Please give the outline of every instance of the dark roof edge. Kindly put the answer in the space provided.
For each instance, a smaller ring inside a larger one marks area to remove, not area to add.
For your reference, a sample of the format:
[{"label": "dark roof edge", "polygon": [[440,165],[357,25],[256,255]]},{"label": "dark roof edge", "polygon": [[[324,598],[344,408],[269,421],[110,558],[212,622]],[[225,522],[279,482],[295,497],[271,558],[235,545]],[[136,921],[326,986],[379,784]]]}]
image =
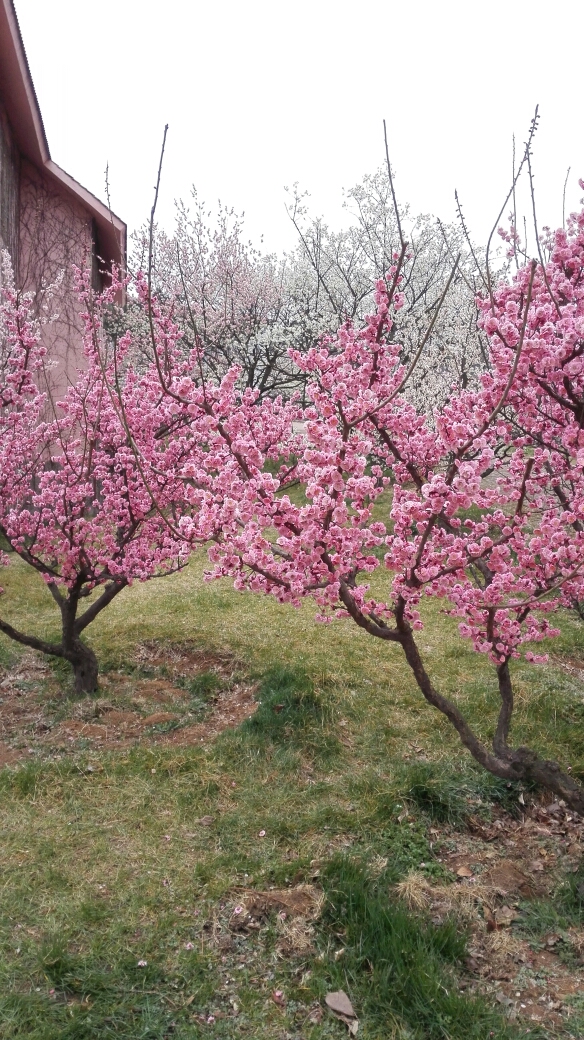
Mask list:
[{"label": "dark roof edge", "polygon": [[29,110],[36,134],[36,141],[38,149],[38,158],[44,163],[50,160],[50,152],[39,104],[33,82],[13,0],[3,0],[6,16],[11,32],[14,54],[16,58],[29,105]]},{"label": "dark roof edge", "polygon": [[[10,64],[13,75],[18,75],[21,83],[13,84],[15,92],[23,99],[20,108],[29,125],[23,129],[27,147],[23,151],[28,158],[46,171],[68,193],[76,197],[95,219],[100,231],[100,238],[110,255],[102,258],[108,262],[113,262],[125,267],[127,242],[127,225],[94,195],[67,173],[52,160],[38,101],[31,75],[13,0],[0,0],[0,5],[7,23],[10,36],[11,47]],[[14,130],[17,139],[19,127],[15,125]],[[26,109],[24,103],[23,92],[26,97]]]}]

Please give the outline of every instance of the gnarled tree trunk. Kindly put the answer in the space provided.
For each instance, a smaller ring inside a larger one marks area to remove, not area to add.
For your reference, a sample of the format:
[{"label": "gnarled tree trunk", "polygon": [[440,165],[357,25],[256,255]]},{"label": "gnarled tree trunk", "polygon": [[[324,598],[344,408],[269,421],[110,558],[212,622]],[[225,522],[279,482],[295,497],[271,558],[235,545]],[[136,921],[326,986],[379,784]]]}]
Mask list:
[{"label": "gnarled tree trunk", "polygon": [[123,578],[112,580],[104,588],[100,596],[94,600],[81,616],[77,617],[79,600],[82,595],[84,579],[81,575],[76,585],[64,596],[56,584],[50,583],[48,587],[60,610],[62,625],[62,635],[61,642],[52,644],[34,636],[30,636],[17,630],[0,618],[0,630],[8,636],[22,645],[30,647],[42,653],[61,658],[69,662],[73,669],[75,690],[79,694],[90,694],[96,692],[98,685],[98,663],[96,655],[90,647],[81,640],[80,635],[85,629],[127,584],[127,579]]},{"label": "gnarled tree trunk", "polygon": [[73,649],[63,654],[73,668],[75,692],[81,694],[91,694],[97,690],[98,682],[98,660],[92,649],[77,639]]},{"label": "gnarled tree trunk", "polygon": [[556,761],[543,759],[533,750],[527,747],[511,748],[507,742],[513,710],[513,694],[508,662],[499,665],[497,669],[501,706],[491,752],[473,731],[456,705],[438,692],[434,687],[425,669],[415,641],[412,629],[399,608],[396,614],[398,638],[418,686],[426,700],[446,716],[457,731],[463,744],[479,764],[494,775],[506,780],[532,782],[548,790],[566,802],[570,809],[584,816],[584,788],[559,766]]}]

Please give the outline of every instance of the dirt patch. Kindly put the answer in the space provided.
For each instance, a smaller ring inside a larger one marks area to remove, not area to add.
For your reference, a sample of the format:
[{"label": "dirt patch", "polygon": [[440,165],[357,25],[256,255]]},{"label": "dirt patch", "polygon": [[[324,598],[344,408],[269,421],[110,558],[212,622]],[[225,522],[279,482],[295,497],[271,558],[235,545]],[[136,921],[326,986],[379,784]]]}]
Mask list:
[{"label": "dirt patch", "polygon": [[254,685],[240,681],[238,663],[227,654],[200,651],[190,643],[173,645],[150,642],[140,645],[136,655],[136,665],[151,674],[111,672],[101,677],[99,695],[71,701],[61,687],[47,662],[32,651],[25,653],[15,669],[0,675],[0,767],[15,764],[32,753],[44,757],[55,757],[93,748],[103,750],[125,749],[138,743],[147,744],[170,741],[178,746],[199,745],[213,739],[225,729],[237,726],[255,711]]},{"label": "dirt patch", "polygon": [[249,934],[259,930],[274,918],[279,935],[276,949],[280,956],[285,957],[308,954],[313,951],[314,923],[320,915],[324,901],[324,895],[321,890],[312,885],[299,885],[292,888],[262,891],[248,890],[240,893],[229,921],[229,927],[232,932]]},{"label": "dirt patch", "polygon": [[[256,921],[266,921],[274,912],[291,916],[311,917],[315,919],[319,915],[323,900],[323,893],[313,885],[300,885],[293,888],[275,889],[265,891],[247,890],[242,893],[240,902],[244,910],[244,916]],[[237,923],[237,915],[232,919]]]},{"label": "dirt patch", "polygon": [[51,671],[46,661],[32,651],[26,651],[15,668],[9,671],[3,671],[0,676],[0,768],[6,765],[11,765],[28,755],[29,750],[50,730],[46,707],[47,693],[51,678]]},{"label": "dirt patch", "polygon": [[158,743],[171,743],[177,746],[196,744],[213,739],[226,729],[238,726],[255,712],[257,705],[254,686],[242,684],[218,694],[214,702],[212,713],[204,722],[178,729],[155,738]]},{"label": "dirt patch", "polygon": [[236,670],[235,658],[227,653],[213,652],[199,649],[194,643],[186,641],[176,644],[170,644],[153,640],[141,643],[136,650],[135,662],[140,668],[163,669],[165,674],[175,680],[207,672],[214,672],[225,677],[233,675]]},{"label": "dirt patch", "polygon": [[[122,728],[135,725],[139,720],[139,716],[135,712],[121,711],[113,709],[108,711],[103,715],[104,723],[108,728],[115,727]],[[145,720],[142,721],[143,725]]]},{"label": "dirt patch", "polygon": [[116,697],[129,697],[133,706],[140,708],[149,703],[160,704],[172,704],[188,699],[188,691],[178,686],[172,680],[155,678],[143,678],[118,673],[114,673],[100,678],[100,689],[109,694],[110,689]]},{"label": "dirt patch", "polygon": [[481,874],[481,881],[492,889],[498,895],[504,898],[509,895],[520,896],[525,899],[533,899],[537,893],[537,884],[534,878],[530,878],[516,863],[509,859],[502,859],[489,869]]},{"label": "dirt patch", "polygon": [[0,741],[0,769],[8,765],[12,765],[25,757],[25,752],[22,750],[17,750],[12,748]]},{"label": "dirt patch", "polygon": [[108,732],[107,726],[103,725],[88,723],[78,720],[66,720],[59,728],[58,733],[66,735],[72,738],[78,737],[102,742],[107,738]]},{"label": "dirt patch", "polygon": [[431,883],[421,871],[412,871],[397,887],[397,892],[412,909],[426,911],[436,925],[452,914],[460,918],[471,931],[466,975],[460,981],[461,989],[488,994],[512,1017],[553,1029],[570,1022],[570,998],[584,988],[584,929],[572,928],[559,934],[547,934],[532,939],[522,933],[522,917],[530,900],[550,896],[564,877],[579,868],[584,836],[584,820],[568,811],[562,802],[526,806],[520,819],[512,819],[500,810],[491,822],[471,820],[468,834],[446,827],[431,830],[439,860],[452,871],[452,882]]},{"label": "dirt patch", "polygon": [[163,724],[170,722],[178,721],[178,717],[176,714],[169,712],[158,712],[141,719],[140,722],[141,726],[145,728]]}]

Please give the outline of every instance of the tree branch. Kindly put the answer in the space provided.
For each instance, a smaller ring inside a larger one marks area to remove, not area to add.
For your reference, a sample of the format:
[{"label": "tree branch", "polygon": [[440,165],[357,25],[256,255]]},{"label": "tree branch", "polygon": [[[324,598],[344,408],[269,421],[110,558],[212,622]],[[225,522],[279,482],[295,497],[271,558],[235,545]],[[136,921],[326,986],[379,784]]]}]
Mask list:
[{"label": "tree branch", "polygon": [[63,649],[61,645],[53,644],[48,643],[34,636],[27,636],[14,628],[9,624],[0,618],[0,630],[7,636],[20,644],[53,656],[64,657]]}]

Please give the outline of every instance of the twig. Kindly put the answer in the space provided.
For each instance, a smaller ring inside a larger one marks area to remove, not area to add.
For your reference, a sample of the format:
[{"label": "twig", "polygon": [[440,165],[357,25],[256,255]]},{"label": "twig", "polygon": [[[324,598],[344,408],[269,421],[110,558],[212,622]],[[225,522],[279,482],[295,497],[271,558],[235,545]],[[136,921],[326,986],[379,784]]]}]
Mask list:
[{"label": "twig", "polygon": [[562,212],[562,225],[565,229],[565,208],[566,190],[569,176],[571,171],[571,167],[568,167],[563,189]]},{"label": "twig", "polygon": [[522,159],[513,178],[513,182],[497,217],[489,236],[486,249],[486,270],[489,293],[492,305],[494,306],[491,277],[490,278],[489,256],[490,248],[493,236],[498,227],[501,218],[509,200],[513,194],[525,163],[529,161],[530,152],[533,139],[538,127],[539,113],[539,106],[536,105],[534,116],[531,122],[530,128]]},{"label": "twig", "polygon": [[538,253],[542,269],[543,276],[548,292],[556,310],[558,316],[561,320],[562,315],[559,305],[552,291],[547,274],[542,252],[538,228],[536,212],[535,195],[533,180],[533,174],[530,155],[528,153],[527,157],[528,169],[534,229]]},{"label": "twig", "polygon": [[463,215],[461,202],[457,191],[455,188],[455,199],[458,217],[463,233],[471,254],[484,285],[488,288],[488,283],[484,276],[482,268],[477,259],[469,232]]},{"label": "twig", "polygon": [[389,156],[386,122],[384,118],[383,123],[385,148],[387,167],[389,180],[398,229],[402,250],[405,246],[405,242],[402,230],[400,218],[394,187]]},{"label": "twig", "polygon": [[478,430],[456,454],[461,458],[477,438],[481,436],[489,427],[504,405],[516,373],[523,346],[526,330],[537,262],[532,259],[530,277],[525,304],[525,308],[520,337],[516,350],[514,361],[505,387],[498,402],[489,416]]},{"label": "twig", "polygon": [[515,164],[516,145],[515,138],[515,134],[513,134],[513,150],[512,173],[513,210],[513,220],[514,238],[513,242],[515,262],[517,271],[519,268],[519,262],[517,252],[517,232],[516,228],[517,222],[516,193]]},{"label": "twig", "polygon": [[155,362],[163,388],[167,390],[166,384],[161,370],[156,343],[152,310],[152,274],[154,250],[154,225],[159,193],[163,160],[168,129],[168,124],[166,124],[164,130],[153,203],[151,210],[149,226],[148,265],[147,274],[148,298],[148,315],[149,327]]}]

